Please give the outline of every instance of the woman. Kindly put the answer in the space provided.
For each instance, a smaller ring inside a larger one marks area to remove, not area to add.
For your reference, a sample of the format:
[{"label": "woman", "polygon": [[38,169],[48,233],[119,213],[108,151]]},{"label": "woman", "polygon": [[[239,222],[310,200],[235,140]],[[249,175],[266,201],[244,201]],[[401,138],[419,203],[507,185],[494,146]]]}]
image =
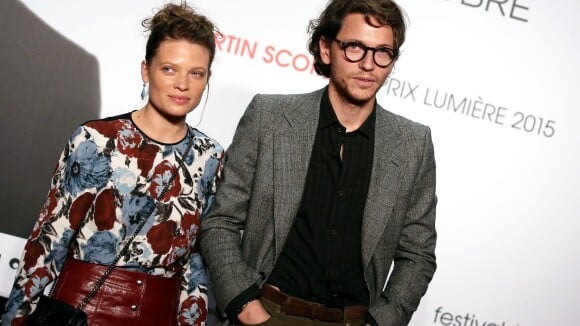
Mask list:
[{"label": "woman", "polygon": [[54,173],[47,199],[24,249],[23,258],[2,319],[2,325],[27,324],[27,319],[36,308],[41,294],[50,282],[57,279],[52,297],[62,300],[76,307],[86,296],[110,264],[116,267],[83,308],[91,325],[204,325],[207,315],[207,275],[196,242],[201,218],[212,202],[217,178],[222,168],[223,149],[218,143],[186,123],[186,115],[199,105],[211,73],[210,69],[215,53],[214,24],[185,4],[167,4],[151,18],[143,21],[143,25],[150,33],[146,47],[146,54],[141,66],[141,75],[149,95],[147,103],[143,108],[119,116],[86,122],[75,131],[68,141]]}]

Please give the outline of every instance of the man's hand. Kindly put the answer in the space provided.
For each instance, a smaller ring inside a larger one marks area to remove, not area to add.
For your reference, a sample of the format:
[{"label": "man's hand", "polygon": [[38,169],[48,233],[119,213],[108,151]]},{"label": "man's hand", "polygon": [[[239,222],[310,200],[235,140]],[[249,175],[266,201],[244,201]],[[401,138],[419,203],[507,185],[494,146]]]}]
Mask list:
[{"label": "man's hand", "polygon": [[239,321],[244,325],[255,325],[263,323],[270,319],[270,315],[265,309],[259,300],[253,300],[248,302],[242,311],[237,316]]}]

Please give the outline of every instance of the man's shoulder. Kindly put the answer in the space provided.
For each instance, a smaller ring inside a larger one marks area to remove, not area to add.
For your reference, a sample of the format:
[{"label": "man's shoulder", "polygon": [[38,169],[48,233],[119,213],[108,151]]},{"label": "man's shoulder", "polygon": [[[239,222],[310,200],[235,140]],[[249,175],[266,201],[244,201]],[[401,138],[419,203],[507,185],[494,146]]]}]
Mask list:
[{"label": "man's shoulder", "polygon": [[424,124],[410,119],[406,117],[399,114],[394,113],[384,108],[380,105],[378,105],[377,110],[377,118],[393,123],[405,129],[422,130],[428,129],[428,126]]},{"label": "man's shoulder", "polygon": [[395,137],[403,140],[409,144],[415,141],[421,141],[425,139],[425,137],[431,133],[430,127],[422,123],[410,119],[401,115],[392,112],[383,108],[379,105],[377,109],[376,123],[378,132],[386,133],[390,137]]},{"label": "man's shoulder", "polygon": [[261,104],[259,105],[269,106],[273,104],[280,105],[287,105],[294,106],[299,105],[305,103],[319,103],[320,100],[325,88],[306,93],[284,94],[272,94],[260,93],[256,94],[252,100],[256,104]]}]

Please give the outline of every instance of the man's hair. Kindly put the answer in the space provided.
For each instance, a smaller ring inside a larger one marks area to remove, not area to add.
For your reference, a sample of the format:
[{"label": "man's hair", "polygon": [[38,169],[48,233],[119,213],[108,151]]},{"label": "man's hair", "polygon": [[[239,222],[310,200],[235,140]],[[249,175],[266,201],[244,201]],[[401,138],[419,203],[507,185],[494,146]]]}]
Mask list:
[{"label": "man's hair", "polygon": [[149,65],[156,54],[159,47],[162,42],[168,39],[179,40],[185,40],[191,43],[200,45],[208,49],[210,54],[209,66],[211,67],[216,50],[215,37],[216,28],[212,22],[203,15],[199,14],[190,6],[185,1],[180,4],[167,4],[162,8],[157,11],[153,17],[143,20],[142,25],[146,30],[150,32],[146,46],[145,61]]},{"label": "man's hair", "polygon": [[399,49],[404,42],[405,38],[406,24],[401,9],[394,1],[388,0],[330,0],[318,19],[311,20],[307,31],[311,34],[308,47],[310,52],[314,57],[314,66],[315,70],[318,74],[326,77],[330,77],[330,65],[324,63],[321,58],[319,42],[323,36],[327,41],[333,40],[341,29],[343,20],[347,14],[358,13],[365,15],[367,22],[372,18],[376,19],[381,25],[387,25],[392,28],[394,36],[394,49],[395,53],[399,53]]}]

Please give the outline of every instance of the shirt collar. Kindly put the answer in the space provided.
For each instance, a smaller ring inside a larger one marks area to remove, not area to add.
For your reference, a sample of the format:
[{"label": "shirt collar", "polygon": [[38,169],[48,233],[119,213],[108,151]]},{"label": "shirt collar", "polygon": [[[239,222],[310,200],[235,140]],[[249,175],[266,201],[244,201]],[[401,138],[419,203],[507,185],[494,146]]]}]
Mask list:
[{"label": "shirt collar", "polygon": [[[327,87],[322,97],[320,107],[319,125],[318,128],[321,129],[327,128],[336,125],[341,125],[335,113],[329,98],[328,89]],[[376,117],[376,100],[372,111],[363,124],[355,132],[359,132],[365,136],[369,138],[373,138],[374,134],[374,129]]]}]

